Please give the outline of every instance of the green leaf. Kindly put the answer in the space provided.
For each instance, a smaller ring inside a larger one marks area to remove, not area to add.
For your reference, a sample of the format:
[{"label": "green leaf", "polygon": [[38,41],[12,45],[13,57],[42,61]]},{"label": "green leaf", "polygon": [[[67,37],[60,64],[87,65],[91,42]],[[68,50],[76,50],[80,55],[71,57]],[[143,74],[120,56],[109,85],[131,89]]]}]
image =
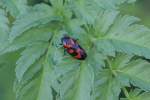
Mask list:
[{"label": "green leaf", "polygon": [[[4,54],[18,50],[22,51],[21,55],[18,59],[16,69],[16,81],[14,88],[17,100],[119,100],[122,95],[122,88],[130,87],[130,84],[142,89],[135,95],[128,93],[134,98],[140,97],[141,91],[142,90],[146,91],[150,91],[150,82],[147,76],[150,74],[149,63],[145,60],[139,59],[138,55],[146,58],[150,58],[149,32],[150,32],[149,28],[138,24],[139,19],[135,17],[126,15],[126,16],[119,15],[118,6],[126,2],[131,2],[136,0],[72,0],[48,0],[37,0],[29,0],[27,1],[32,2],[34,6],[27,7],[26,0],[18,0],[4,1],[9,8],[9,12],[13,14],[13,19],[8,13],[8,19],[15,22],[9,24],[12,28],[9,37],[9,41],[5,41],[5,43],[0,46],[0,55]],[[65,33],[74,38],[79,38],[78,42],[85,50],[88,56],[84,61],[78,60],[68,54],[63,55],[64,48],[60,48],[61,39]],[[8,26],[8,32],[9,34],[9,29],[6,15],[3,10],[0,13],[0,18],[4,18],[0,24],[0,30],[6,31]],[[17,12],[10,11],[18,8]],[[128,54],[126,55],[117,53],[119,52]],[[6,58],[4,63],[8,63]],[[43,1],[46,4],[42,4]],[[34,4],[35,3],[41,3],[39,4]],[[15,8],[10,9],[11,7]],[[2,4],[1,0],[0,4]]]},{"label": "green leaf", "polygon": [[120,5],[126,2],[131,3],[137,1],[135,0],[75,0],[77,1],[72,0],[68,0],[69,4],[73,7],[71,8],[72,10],[76,15],[76,16],[84,21],[86,22],[84,23],[90,23],[90,24],[94,23],[94,19],[98,16],[98,14],[104,11],[105,10],[117,10],[119,5]]},{"label": "green leaf", "polygon": [[8,43],[8,41],[6,41],[6,43],[0,51],[1,51],[0,54],[1,55],[6,53],[15,51],[21,48],[26,47],[30,44],[38,42],[48,42],[48,41],[51,37],[51,31],[52,29],[48,27],[52,27],[49,25],[44,26],[46,27],[33,28],[25,32],[24,33],[23,35],[15,39],[12,43]]},{"label": "green leaf", "polygon": [[[114,74],[120,83],[124,86],[130,86],[127,84],[131,84],[130,83],[146,91],[150,91],[150,81],[148,76],[150,73],[150,63],[144,60],[140,59],[135,59],[131,60],[132,56],[124,55],[118,55],[115,59],[117,60],[112,60],[110,61],[111,65],[110,65]],[[121,60],[118,60],[119,59]]]},{"label": "green leaf", "polygon": [[41,71],[43,66],[42,65],[42,64],[44,61],[42,56],[40,59],[35,62],[35,63],[30,66],[30,67],[24,74],[21,81],[19,83],[17,79],[14,85],[14,91],[16,91],[17,98],[19,95],[21,98],[20,94],[21,95],[20,91],[25,85],[30,83],[30,81],[34,80],[35,76]]},{"label": "green leaf", "polygon": [[95,100],[119,100],[118,97],[121,90],[121,86],[119,82],[117,81],[118,80],[112,77],[112,73],[108,70],[103,70],[96,75],[95,86],[95,93],[94,91],[95,95]]},{"label": "green leaf", "polygon": [[103,9],[107,9],[111,10],[114,9],[118,9],[119,7],[118,6],[124,3],[133,3],[137,0],[94,0],[97,2],[98,6],[102,7]]},{"label": "green leaf", "polygon": [[16,17],[21,13],[25,12],[25,11],[27,7],[26,8],[27,1],[25,0],[1,0],[0,3],[0,5],[6,8],[7,10],[8,11],[9,11],[12,16],[15,17]]},{"label": "green leaf", "polygon": [[[58,84],[56,79],[59,73],[55,72],[57,70],[54,70],[56,65],[62,60],[60,59],[59,61],[59,57],[63,56],[58,53],[60,53],[56,47],[50,44],[49,47],[45,53],[37,60],[28,68],[22,77],[22,80],[21,80],[15,84],[15,88],[17,96],[17,100],[44,100],[53,100],[53,92],[52,88],[54,88],[54,89],[58,87]],[[36,45],[32,47],[29,47],[29,49],[31,48],[32,51],[33,47],[34,47],[35,48],[34,55],[37,51],[38,53],[40,48],[41,49],[40,51],[45,48],[46,44],[45,43],[45,47],[43,43],[38,46],[36,46]],[[34,95],[36,96],[31,96],[31,94]],[[32,89],[32,90],[29,89],[33,88]],[[29,55],[31,55],[30,53]]]},{"label": "green leaf", "polygon": [[93,22],[95,18],[99,12],[101,10],[102,10],[98,5],[97,7],[96,1],[88,0],[78,0],[76,1],[71,1],[72,7],[72,9],[76,16],[82,20],[88,23],[93,23]]},{"label": "green leaf", "polygon": [[39,93],[37,97],[37,100],[44,100],[42,99],[47,100],[53,100],[52,90],[51,87],[51,83],[50,85],[51,81],[51,65],[50,67],[48,62],[49,61],[45,62],[43,66],[44,68],[43,67],[43,72],[42,76],[41,85],[39,89]]},{"label": "green leaf", "polygon": [[66,25],[70,19],[71,19],[73,15],[72,16],[72,12],[70,8],[71,5],[66,1],[60,0],[49,0],[52,6],[53,11],[54,15],[62,19],[61,22],[65,24],[63,25]]},{"label": "green leaf", "polygon": [[129,98],[121,98],[121,100],[149,100],[150,96],[150,93],[148,92],[143,92],[143,91],[139,89],[134,89],[136,90],[132,90],[129,94]]},{"label": "green leaf", "polygon": [[121,72],[119,72],[129,78],[129,81],[135,86],[139,87],[144,90],[150,90],[150,81],[148,76],[150,73],[150,63],[147,62],[143,60],[137,60],[133,61],[127,64],[129,65],[126,65],[122,70],[121,68]]},{"label": "green leaf", "polygon": [[[149,40],[150,34],[149,36],[150,29],[142,25],[136,24],[139,20],[138,18],[131,16],[117,16],[115,15],[112,21],[111,20],[109,24],[107,21],[99,21],[99,23],[100,24],[95,25],[95,27],[98,25],[98,28],[95,29],[95,33],[98,37],[98,41],[95,41],[95,43],[97,46],[97,50],[101,52],[102,52],[107,55],[111,55],[113,56],[115,51],[119,52],[123,52],[129,54],[134,54],[139,56],[143,56],[147,58],[150,58],[150,49]],[[107,12],[106,11],[107,16],[105,20],[109,20],[111,18],[111,14]],[[104,16],[106,16],[105,14]],[[98,29],[99,27],[99,31]],[[113,23],[115,24],[112,24]]]},{"label": "green leaf", "polygon": [[48,44],[46,43],[38,43],[40,44],[36,44],[28,47],[21,53],[22,56],[18,59],[16,69],[16,76],[19,81],[21,81],[22,78],[24,74],[30,66],[44,54],[46,49],[47,49]]},{"label": "green leaf", "polygon": [[18,58],[19,58],[19,53],[21,52],[13,52],[11,53],[10,53],[3,55],[0,56],[0,99],[3,100],[15,100],[15,94],[13,90],[13,83],[15,78],[15,74],[14,70],[15,68],[15,64]]},{"label": "green leaf", "polygon": [[130,83],[131,84],[146,91],[150,91],[150,83],[148,75],[150,74],[150,63],[146,62],[145,60],[139,59],[133,59],[133,58],[132,54],[131,56],[124,54],[117,54],[116,56],[107,60],[108,64],[104,65],[106,66],[105,69],[100,69],[102,70],[96,73],[95,82],[95,99],[98,100],[116,100],[120,99],[118,97],[121,91],[121,88],[126,86],[130,87]]},{"label": "green leaf", "polygon": [[[94,75],[93,71],[92,66],[90,66],[84,62],[83,62],[81,66],[72,71],[65,75],[68,75],[63,77],[62,81],[61,79],[62,83],[60,86],[60,94],[61,94],[60,96],[61,100],[63,99],[68,100],[72,99],[73,100],[92,100],[92,95],[91,93],[93,89]],[[69,78],[68,76],[69,74]]]},{"label": "green leaf", "polygon": [[3,9],[0,9],[0,23],[1,21],[0,26],[0,45],[2,45],[2,43],[6,42],[7,38],[8,40],[9,26],[8,27],[9,22],[7,16],[7,15]]},{"label": "green leaf", "polygon": [[48,0],[51,2],[52,6],[57,7],[55,8],[59,8],[60,6],[60,9],[62,5],[63,7],[63,2],[65,1],[62,0]]},{"label": "green leaf", "polygon": [[[95,20],[94,26],[93,24],[95,30],[97,34],[100,34],[107,33],[107,32],[110,28],[116,19],[119,14],[119,11],[107,11],[109,10],[104,11],[104,12],[99,14]],[[100,20],[98,19],[101,18]]]},{"label": "green leaf", "polygon": [[[21,85],[21,88],[16,88],[17,90],[17,100],[43,100],[43,99],[46,100],[53,100],[51,85],[51,65],[50,67],[47,61],[46,63],[43,59],[42,61],[44,62],[37,63],[41,65],[42,69],[43,70],[39,72],[41,73],[35,73],[35,75],[33,76],[39,76],[37,77],[33,77],[33,78],[27,81],[30,81],[25,84],[15,84],[18,85],[16,86]],[[38,67],[36,66],[31,66],[34,67]],[[44,63],[44,64],[41,63],[45,62]]]},{"label": "green leaf", "polygon": [[17,17],[16,21],[15,21],[10,33],[9,37],[10,41],[12,41],[17,37],[21,35],[26,31],[33,27],[34,27],[46,24],[50,22],[51,21],[59,19],[55,17],[54,18],[53,13],[51,7],[45,4],[40,4],[35,6],[26,13],[23,14],[18,17]]}]

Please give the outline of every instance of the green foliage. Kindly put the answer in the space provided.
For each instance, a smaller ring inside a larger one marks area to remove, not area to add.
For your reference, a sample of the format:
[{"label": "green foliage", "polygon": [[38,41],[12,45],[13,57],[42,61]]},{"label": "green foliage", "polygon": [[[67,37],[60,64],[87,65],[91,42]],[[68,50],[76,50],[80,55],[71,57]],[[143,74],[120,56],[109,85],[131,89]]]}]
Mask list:
[{"label": "green foliage", "polygon": [[19,15],[21,13],[25,12],[26,8],[27,10],[27,6],[26,3],[27,5],[27,0],[1,0],[0,3],[0,4],[3,8],[7,8],[5,9],[10,12],[12,16],[17,17],[17,15]]},{"label": "green foliage", "polygon": [[149,97],[150,93],[148,92],[144,92],[138,89],[134,89],[136,90],[132,90],[129,94],[129,95],[128,99],[122,98],[120,99],[123,100],[142,100],[144,97],[144,100],[149,100]]},{"label": "green foliage", "polygon": [[0,23],[1,21],[0,26],[0,44],[1,46],[3,42],[4,43],[8,37],[9,29],[8,25],[9,23],[8,18],[6,16],[6,12],[2,9],[0,9]]},{"label": "green foliage", "polygon": [[[98,100],[102,98],[104,100],[117,100],[120,92],[122,88],[124,91],[124,87],[130,87],[130,83],[131,84],[138,87],[143,90],[148,91],[149,91],[149,87],[150,81],[149,83],[148,75],[150,74],[149,67],[149,63],[144,61],[145,60],[138,59],[134,59],[133,56],[121,55],[119,54],[117,57],[109,59],[108,62],[109,64],[105,67],[108,67],[105,69],[100,71],[96,77],[96,91],[97,99],[95,100]],[[126,95],[129,98],[126,100],[131,100],[133,99],[128,99],[130,98]],[[111,69],[108,69],[109,68]]]},{"label": "green foliage", "polygon": [[[76,100],[91,100],[93,98],[91,94],[92,89],[94,84],[94,76],[93,69],[85,62],[84,62],[79,66],[83,66],[81,68],[77,67],[79,68],[74,68],[69,72],[65,73],[63,78],[59,79],[62,81],[62,84],[60,84],[60,95],[59,100],[71,100],[69,99]],[[71,66],[73,66],[72,64]]]},{"label": "green foliage", "polygon": [[26,48],[21,54],[22,55],[18,60],[16,63],[17,64],[16,69],[16,76],[20,82],[20,79],[21,81],[23,74],[24,76],[24,72],[26,72],[26,71],[29,67],[30,66],[38,59],[43,55],[47,48],[48,44],[42,43],[37,43],[39,44],[32,45]]},{"label": "green foliage", "polygon": [[[119,16],[117,12],[116,11],[114,12],[104,12],[104,14],[100,15],[100,18],[103,20],[97,23],[99,24],[92,26],[94,27],[93,31],[94,30],[96,35],[99,39],[99,41],[95,41],[97,45],[97,48],[98,50],[110,55],[113,56],[114,51],[123,52],[130,54],[134,53],[133,54],[146,57],[146,58],[150,58],[149,49],[150,49],[149,40],[149,35],[148,33],[150,32],[149,28],[146,27],[142,25],[138,25],[137,22],[139,19],[135,17],[131,16],[126,16],[128,15],[123,16]],[[97,35],[101,33],[101,35],[99,36]],[[111,16],[113,18],[110,20]],[[108,49],[109,47],[109,51]],[[106,16],[108,17],[105,17]],[[123,45],[125,46],[122,46]]]},{"label": "green foliage", "polygon": [[[150,71],[150,62],[145,59],[150,59],[150,48],[149,37],[150,30],[148,27],[139,24],[140,19],[136,17],[128,15],[121,15],[119,11],[119,5],[126,3],[132,3],[136,0],[38,0],[40,1],[32,0],[1,0],[0,5],[0,68],[8,68],[8,64],[12,64],[13,69],[16,76],[14,80],[14,91],[16,95],[16,100],[121,100],[148,100],[150,96],[150,81],[149,77]],[[63,49],[59,45],[64,34],[67,34],[74,38],[78,38],[78,42],[86,50],[88,57],[83,61],[77,60],[68,55],[64,55]],[[6,61],[5,56],[9,58],[15,58]],[[16,55],[8,56],[11,53]],[[14,62],[16,63],[15,66],[14,68]]]},{"label": "green foliage", "polygon": [[35,6],[26,13],[22,14],[21,15],[17,17],[16,21],[15,21],[9,36],[10,36],[10,40],[12,41],[13,40],[18,36],[19,36],[24,32],[29,29],[33,27],[35,27],[39,25],[40,28],[40,25],[45,24],[53,20],[55,20],[55,19],[52,14],[51,7],[48,6],[44,4],[40,4],[42,5],[37,5]]},{"label": "green foliage", "polygon": [[0,99],[3,100],[14,100],[15,98],[15,93],[13,91],[13,84],[15,77],[15,70],[14,72],[15,64],[16,62],[19,57],[19,53],[21,52],[18,51],[16,52],[14,52],[6,54],[2,56],[0,56]]}]

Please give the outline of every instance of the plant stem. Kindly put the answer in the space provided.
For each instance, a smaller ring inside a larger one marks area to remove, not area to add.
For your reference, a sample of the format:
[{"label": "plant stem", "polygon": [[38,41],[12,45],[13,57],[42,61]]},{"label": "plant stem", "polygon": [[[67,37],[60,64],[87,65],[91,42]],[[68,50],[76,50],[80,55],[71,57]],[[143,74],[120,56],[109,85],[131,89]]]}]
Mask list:
[{"label": "plant stem", "polygon": [[112,68],[111,63],[107,57],[107,60],[106,60],[108,64],[108,68],[109,67],[111,71],[114,76],[117,76],[117,74]]}]

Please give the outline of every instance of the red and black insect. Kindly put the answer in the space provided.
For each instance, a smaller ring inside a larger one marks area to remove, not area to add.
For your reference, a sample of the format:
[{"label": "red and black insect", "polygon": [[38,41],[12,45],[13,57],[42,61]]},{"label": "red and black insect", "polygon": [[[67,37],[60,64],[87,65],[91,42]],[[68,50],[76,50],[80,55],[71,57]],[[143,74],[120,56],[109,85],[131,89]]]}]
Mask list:
[{"label": "red and black insect", "polygon": [[78,44],[77,40],[74,39],[68,36],[63,36],[65,37],[61,38],[61,41],[63,46],[68,53],[75,58],[80,60],[84,60],[87,56],[87,55],[84,49]]}]

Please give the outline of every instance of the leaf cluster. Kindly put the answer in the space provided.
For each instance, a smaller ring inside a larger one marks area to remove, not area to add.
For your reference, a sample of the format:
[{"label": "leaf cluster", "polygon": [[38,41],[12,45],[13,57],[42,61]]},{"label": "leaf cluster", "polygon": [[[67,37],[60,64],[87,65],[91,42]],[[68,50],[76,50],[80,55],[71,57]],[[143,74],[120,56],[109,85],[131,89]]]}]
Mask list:
[{"label": "leaf cluster", "polygon": [[[132,3],[136,0],[38,0],[40,1],[32,0],[0,0],[0,66],[3,66],[4,62],[6,62],[5,56],[11,53],[16,53],[20,55],[13,55],[8,57],[15,58],[16,65],[15,70],[16,78],[14,84],[14,91],[16,94],[16,100],[149,100],[150,94],[150,81],[149,77],[150,71],[150,63],[145,59],[150,59],[150,29],[147,27],[138,23],[140,19],[134,16],[126,15],[121,15],[119,9],[119,5],[126,3]],[[63,55],[63,48],[59,45],[64,34],[68,34],[70,36],[78,39],[78,41],[86,51],[88,55],[87,59],[83,61],[76,60],[68,55]]]}]

